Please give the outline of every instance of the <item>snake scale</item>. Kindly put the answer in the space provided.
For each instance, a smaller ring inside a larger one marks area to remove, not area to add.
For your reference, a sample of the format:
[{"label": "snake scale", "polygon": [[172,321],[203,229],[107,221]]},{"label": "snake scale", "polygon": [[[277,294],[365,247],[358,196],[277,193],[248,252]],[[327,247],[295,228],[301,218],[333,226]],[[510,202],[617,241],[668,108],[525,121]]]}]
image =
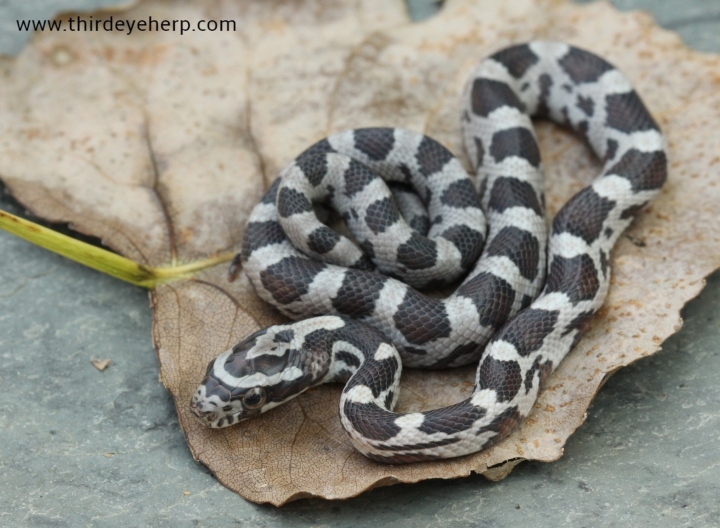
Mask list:
[{"label": "snake scale", "polygon": [[[452,153],[423,134],[392,128],[357,129],[332,135],[310,147],[285,168],[250,215],[238,260],[260,296],[298,323],[262,329],[213,360],[191,403],[192,411],[210,427],[225,427],[264,412],[323,382],[345,382],[340,401],[340,419],[354,446],[372,460],[395,464],[454,457],[476,452],[504,439],[531,410],[542,382],[572,348],[604,300],[609,284],[609,254],[615,242],[645,204],[660,190],[666,178],[667,161],[662,133],[626,77],[602,58],[564,43],[535,41],[500,50],[476,66],[465,89],[461,121],[466,151],[476,173],[474,185]],[[548,235],[544,219],[544,195],[540,152],[530,117],[545,118],[569,128],[585,139],[604,164],[600,177],[569,200],[555,217]],[[445,408],[404,414],[394,412],[402,367],[441,368],[463,365],[479,360],[474,390],[470,398]],[[356,244],[326,226],[316,215],[318,202],[332,204],[353,234]],[[417,289],[450,283],[464,275],[461,285],[445,299],[428,296]]]}]

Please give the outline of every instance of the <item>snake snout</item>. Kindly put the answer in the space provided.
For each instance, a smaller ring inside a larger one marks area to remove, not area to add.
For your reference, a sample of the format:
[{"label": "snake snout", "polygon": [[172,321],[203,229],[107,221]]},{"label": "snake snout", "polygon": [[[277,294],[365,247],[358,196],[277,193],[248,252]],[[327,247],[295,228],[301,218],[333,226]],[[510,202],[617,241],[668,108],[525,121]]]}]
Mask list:
[{"label": "snake snout", "polygon": [[211,408],[208,409],[205,403],[201,399],[196,396],[194,396],[191,401],[190,405],[190,409],[193,414],[198,418],[204,422],[212,422],[217,419],[217,413]]}]

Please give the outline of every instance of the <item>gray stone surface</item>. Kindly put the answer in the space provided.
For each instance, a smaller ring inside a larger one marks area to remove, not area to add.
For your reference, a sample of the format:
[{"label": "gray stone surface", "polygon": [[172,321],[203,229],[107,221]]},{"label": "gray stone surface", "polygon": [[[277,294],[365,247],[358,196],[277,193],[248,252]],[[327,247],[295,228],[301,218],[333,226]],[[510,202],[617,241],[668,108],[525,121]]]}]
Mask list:
[{"label": "gray stone surface", "polygon": [[[250,504],[217,483],[207,470],[193,461],[178,425],[171,399],[157,379],[157,366],[150,335],[150,312],[146,293],[51,254],[0,231],[0,526],[336,526],[609,526],[720,526],[720,343],[720,272],[711,277],[703,293],[684,310],[685,327],[664,344],[664,351],[622,370],[610,379],[588,411],[588,420],[567,444],[564,457],[554,464],[522,463],[504,482],[490,483],[480,476],[382,488],[341,503],[307,499],[279,508]],[[720,1],[615,0],[617,7],[652,9],[660,23],[678,30],[689,45],[708,51],[720,51]],[[0,20],[19,5],[71,5],[67,0],[51,2],[0,2]],[[91,357],[111,359],[110,367],[101,373],[90,364]],[[4,195],[0,198],[0,208],[16,213],[23,210]]]}]

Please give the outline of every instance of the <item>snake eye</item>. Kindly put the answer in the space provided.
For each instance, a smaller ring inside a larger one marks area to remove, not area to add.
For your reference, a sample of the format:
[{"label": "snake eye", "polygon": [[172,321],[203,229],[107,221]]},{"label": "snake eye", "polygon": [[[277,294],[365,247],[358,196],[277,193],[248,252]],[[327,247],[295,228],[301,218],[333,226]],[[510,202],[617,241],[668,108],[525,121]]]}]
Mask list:
[{"label": "snake eye", "polygon": [[243,407],[249,410],[254,410],[258,409],[264,405],[266,398],[266,393],[264,388],[260,387],[254,387],[246,392],[243,396],[242,401]]}]

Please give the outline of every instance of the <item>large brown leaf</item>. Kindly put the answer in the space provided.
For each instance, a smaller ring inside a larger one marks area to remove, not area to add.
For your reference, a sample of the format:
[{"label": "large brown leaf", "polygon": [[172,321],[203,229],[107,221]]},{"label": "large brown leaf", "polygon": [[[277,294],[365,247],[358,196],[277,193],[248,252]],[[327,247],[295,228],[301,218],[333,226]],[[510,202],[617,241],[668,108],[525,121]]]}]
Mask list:
[{"label": "large brown leaf", "polygon": [[[238,245],[249,209],[279,169],[313,141],[337,130],[374,125],[397,126],[425,131],[462,155],[458,118],[461,88],[472,66],[482,57],[504,45],[533,38],[561,39],[604,55],[628,74],[667,134],[672,168],[667,186],[619,243],[613,255],[613,282],[607,302],[588,333],[554,373],[530,417],[508,439],[487,451],[459,459],[395,467],[375,464],[353,451],[336,416],[340,387],[321,387],[266,415],[227,430],[206,430],[188,413],[188,401],[210,358],[260,326],[280,321],[278,314],[260,302],[245,277],[227,283],[225,266],[210,268],[191,279],[165,284],[152,293],[154,336],[162,381],[172,393],[191,450],[224,484],[251,501],[278,504],[301,497],[346,498],[376,486],[434,478],[452,478],[479,471],[492,479],[502,478],[521,460],[553,461],[562,455],[564,442],[583,421],[586,409],[604,380],[617,369],[658,350],[663,341],[680,327],[679,309],[703,287],[703,278],[720,266],[720,238],[716,226],[720,200],[717,175],[720,164],[720,58],[688,51],[674,34],[659,29],[645,13],[620,14],[604,3],[581,8],[561,0],[449,1],[440,15],[422,24],[409,24],[401,1],[304,0],[177,2],[150,0],[123,15],[129,19],[236,19],[236,33],[48,33],[37,35],[19,59],[4,61],[0,97],[0,175],[14,195],[34,213],[52,221],[71,222],[77,230],[101,237],[110,248],[148,265],[172,265],[230,252]],[[581,143],[562,130],[540,123],[539,132],[547,175],[550,214],[597,174],[600,166]],[[474,368],[432,373],[406,371],[399,407],[402,411],[425,409],[459,401],[471,392]]]}]

